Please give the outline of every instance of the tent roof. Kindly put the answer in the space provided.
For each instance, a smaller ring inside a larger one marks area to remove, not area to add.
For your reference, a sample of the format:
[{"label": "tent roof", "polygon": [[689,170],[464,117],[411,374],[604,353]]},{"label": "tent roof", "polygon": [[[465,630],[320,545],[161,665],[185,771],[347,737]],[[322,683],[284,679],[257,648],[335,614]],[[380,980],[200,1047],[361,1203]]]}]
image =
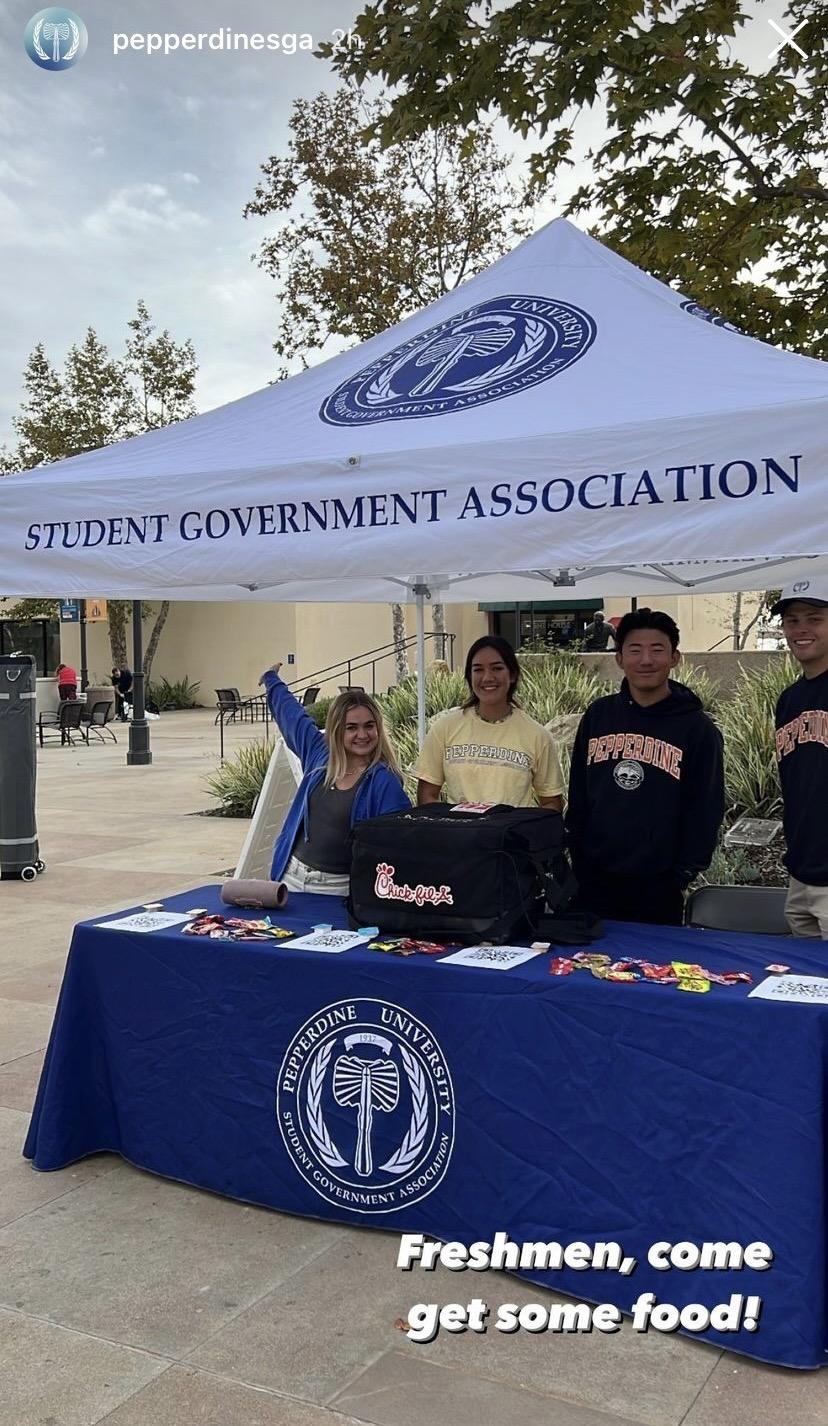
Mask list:
[{"label": "tent roof", "polygon": [[23,593],[66,595],[88,591],[131,597],[389,600],[403,597],[417,578],[450,599],[542,598],[559,570],[575,571],[579,594],[644,593],[697,577],[705,588],[753,588],[780,582],[779,560],[828,556],[828,364],[779,350],[729,329],[561,218],[533,235],[479,276],[382,335],[293,378],[180,424],[0,482],[0,562],[5,587]]}]

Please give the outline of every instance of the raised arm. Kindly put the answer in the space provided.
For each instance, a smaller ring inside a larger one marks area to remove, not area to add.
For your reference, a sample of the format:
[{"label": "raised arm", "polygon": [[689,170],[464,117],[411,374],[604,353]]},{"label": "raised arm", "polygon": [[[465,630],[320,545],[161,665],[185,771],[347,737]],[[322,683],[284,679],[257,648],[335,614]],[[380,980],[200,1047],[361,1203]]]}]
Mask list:
[{"label": "raised arm", "polygon": [[303,771],[327,763],[328,757],[327,743],[322,733],[291,691],[287,687],[279,676],[280,662],[264,673],[259,682],[265,687],[269,709],[289,749],[297,755],[302,763]]}]

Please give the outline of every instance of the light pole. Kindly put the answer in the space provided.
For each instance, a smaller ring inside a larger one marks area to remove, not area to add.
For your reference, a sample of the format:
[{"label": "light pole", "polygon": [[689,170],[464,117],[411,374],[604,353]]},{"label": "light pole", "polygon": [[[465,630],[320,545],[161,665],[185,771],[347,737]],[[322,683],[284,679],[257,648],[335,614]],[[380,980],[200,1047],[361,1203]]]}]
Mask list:
[{"label": "light pole", "polygon": [[135,600],[132,607],[133,637],[133,702],[132,717],[129,724],[129,748],[127,754],[127,765],[131,766],[152,764],[150,745],[149,727],[145,714],[142,631],[142,606],[140,600]]},{"label": "light pole", "polygon": [[88,686],[87,627],[87,600],[83,598],[80,602],[79,618],[80,622],[80,692],[85,692]]}]

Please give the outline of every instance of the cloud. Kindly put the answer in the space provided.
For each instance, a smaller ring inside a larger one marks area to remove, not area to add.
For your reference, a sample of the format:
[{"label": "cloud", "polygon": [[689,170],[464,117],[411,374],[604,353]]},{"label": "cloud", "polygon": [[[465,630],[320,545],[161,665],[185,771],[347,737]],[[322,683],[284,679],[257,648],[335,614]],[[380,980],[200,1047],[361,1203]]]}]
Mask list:
[{"label": "cloud", "polygon": [[259,307],[262,301],[262,283],[255,278],[243,276],[210,283],[208,290],[210,296],[218,302],[237,311],[241,306],[248,305],[253,309]]},{"label": "cloud", "polygon": [[27,188],[32,188],[37,186],[34,178],[11,163],[8,159],[0,158],[0,184],[11,183]]},{"label": "cloud", "polygon": [[11,93],[0,89],[0,135],[11,138],[24,134],[26,125],[26,110],[22,103]]},{"label": "cloud", "polygon": [[177,175],[179,181],[185,184],[194,186],[199,185],[201,181],[197,174],[185,171]]},{"label": "cloud", "polygon": [[85,218],[82,226],[85,233],[92,237],[107,240],[126,237],[142,238],[152,234],[175,234],[206,225],[207,220],[199,213],[176,202],[164,185],[156,183],[139,183],[115,190],[103,205]]}]

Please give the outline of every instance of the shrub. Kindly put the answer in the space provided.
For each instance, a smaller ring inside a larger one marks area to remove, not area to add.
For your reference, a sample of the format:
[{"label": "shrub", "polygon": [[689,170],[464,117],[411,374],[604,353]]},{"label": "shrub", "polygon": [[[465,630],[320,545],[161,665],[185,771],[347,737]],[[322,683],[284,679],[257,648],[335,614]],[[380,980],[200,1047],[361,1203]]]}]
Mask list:
[{"label": "shrub", "polygon": [[[417,711],[417,675],[410,675],[377,698],[390,734],[413,727],[416,735]],[[426,715],[428,720],[442,711],[461,705],[468,696],[468,689],[462,674],[458,672],[439,672],[426,675]]]},{"label": "shrub", "polygon": [[759,878],[759,873],[751,864],[747,849],[738,847],[727,848],[721,840],[715,849],[710,865],[697,879],[695,885],[730,885],[756,882]]},{"label": "shrub", "polygon": [[725,744],[725,779],[728,820],[744,814],[755,817],[774,817],[781,814],[782,802],[775,748],[774,710],[779,695],[798,675],[798,669],[789,658],[775,660],[762,671],[743,671],[732,698],[721,705],[717,714]]},{"label": "shrub", "polygon": [[172,709],[184,709],[198,707],[198,701],[196,696],[200,687],[200,682],[191,683],[187,677],[173,683],[162,677],[158,683],[148,683],[146,690],[146,700],[154,703],[160,711]]},{"label": "shrub", "polygon": [[700,700],[704,709],[712,716],[716,716],[721,700],[721,694],[720,685],[702,668],[683,661],[673,673],[674,678],[695,693]]},{"label": "shrub", "polygon": [[270,741],[262,743],[251,743],[240,748],[234,757],[221,764],[216,771],[206,778],[206,788],[220,803],[220,815],[236,817],[251,817],[273,753],[273,745]]},{"label": "shrub", "polygon": [[518,691],[518,699],[527,714],[543,724],[567,714],[581,714],[595,699],[613,691],[614,686],[589,668],[577,655],[566,652],[559,652],[548,656],[521,660],[521,679]]},{"label": "shrub", "polygon": [[419,752],[417,725],[416,720],[408,726],[400,726],[393,732],[389,730],[389,737],[396,756],[403,779],[405,789],[412,802],[416,802],[417,780],[412,771]]},{"label": "shrub", "polygon": [[334,700],[334,697],[323,697],[317,699],[314,703],[307,706],[305,710],[319,729],[324,730],[328,712]]}]

